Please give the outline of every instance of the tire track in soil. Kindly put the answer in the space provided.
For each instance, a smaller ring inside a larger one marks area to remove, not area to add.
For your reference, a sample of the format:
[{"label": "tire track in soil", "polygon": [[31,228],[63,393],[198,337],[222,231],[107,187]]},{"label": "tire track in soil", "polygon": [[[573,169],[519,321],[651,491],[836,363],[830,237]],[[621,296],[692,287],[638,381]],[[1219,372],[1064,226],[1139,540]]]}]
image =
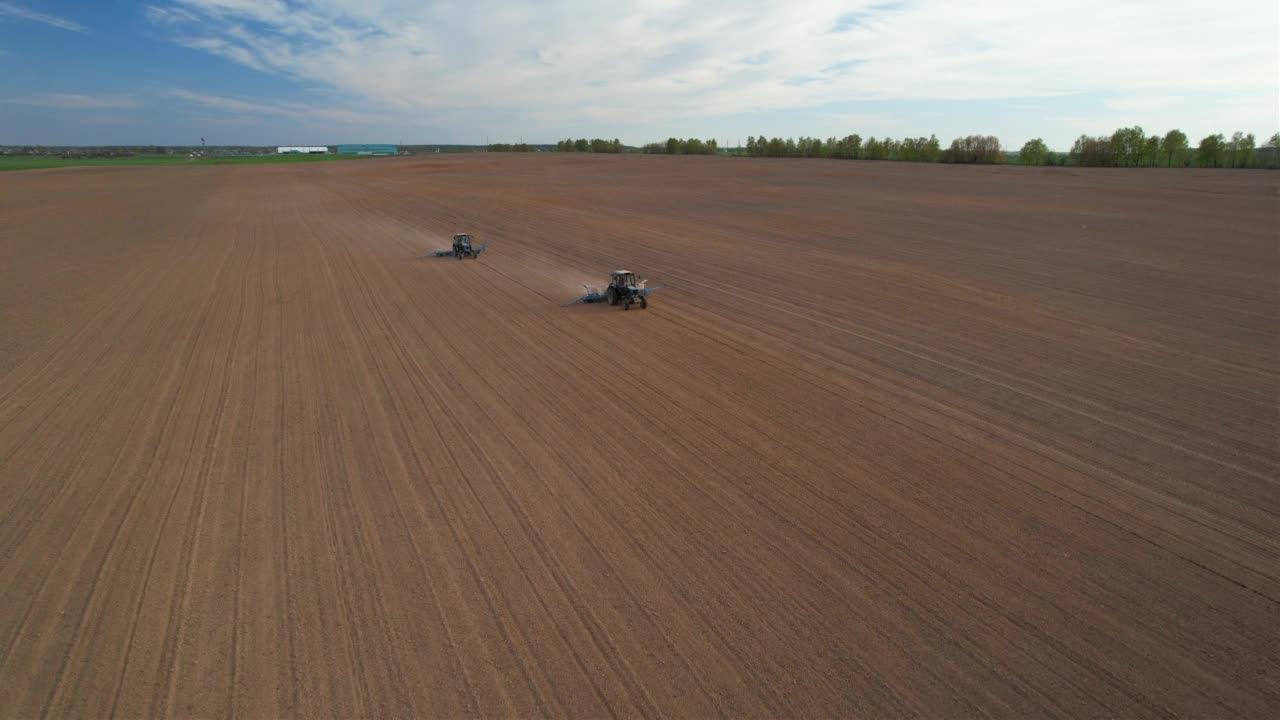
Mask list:
[{"label": "tire track in soil", "polygon": [[[82,530],[86,527],[82,522],[87,513],[96,506],[100,504],[98,500],[111,490],[119,489],[107,484],[90,485],[83,484],[74,488],[81,491],[97,487],[92,501],[79,511],[79,519],[72,523],[62,526]],[[113,531],[113,537],[117,537],[120,530],[123,526],[133,502],[138,498],[138,492],[128,496],[125,512],[125,518],[121,519]],[[77,622],[77,626],[82,622],[88,610],[88,603],[96,588],[96,579],[91,585],[83,599],[85,603],[81,611],[76,615],[81,619]],[[57,570],[53,563],[49,563],[45,569],[45,575],[40,588],[41,592],[47,584],[54,577]],[[93,553],[98,544],[88,540],[81,545],[83,553]],[[113,467],[118,466],[124,451],[129,446],[121,445],[116,453]],[[69,536],[67,543],[56,557],[65,557],[66,548],[71,546],[73,536]],[[14,633],[21,633],[21,628],[27,623],[27,616],[23,617]],[[68,644],[78,640],[78,633],[73,633],[67,640]],[[104,555],[99,565],[98,575],[100,575],[102,566],[106,563],[108,557]],[[65,601],[50,603],[56,607],[67,607]],[[6,654],[11,657],[15,646],[11,643]],[[32,603],[27,608],[28,614],[39,605]],[[136,365],[131,367],[135,373],[138,369]],[[65,664],[65,655],[62,661],[57,661],[61,664]],[[153,325],[161,319],[157,318],[153,320]],[[37,591],[36,597],[40,597],[40,591]],[[61,611],[60,616],[65,615],[65,611]],[[102,520],[106,520],[109,516],[104,516]],[[14,640],[16,643],[17,635],[15,634]],[[68,654],[71,647],[68,645]],[[134,426],[130,425],[130,430]]]},{"label": "tire track in soil", "polygon": [[[1276,453],[1280,318],[1270,226],[1280,182],[1266,173],[1100,173],[703,158],[473,155],[309,166],[118,171],[0,178],[16,224],[45,222],[44,234],[0,233],[24,292],[0,296],[23,331],[0,353],[0,503],[0,611],[2,715],[447,716],[1260,716],[1280,701]],[[568,278],[594,278],[621,264],[668,286],[642,314],[559,305]],[[415,257],[460,229],[495,241],[479,262],[433,262]],[[57,306],[37,302],[83,282]],[[76,233],[82,217],[97,217],[97,232]],[[111,272],[85,273],[89,257]]]}]

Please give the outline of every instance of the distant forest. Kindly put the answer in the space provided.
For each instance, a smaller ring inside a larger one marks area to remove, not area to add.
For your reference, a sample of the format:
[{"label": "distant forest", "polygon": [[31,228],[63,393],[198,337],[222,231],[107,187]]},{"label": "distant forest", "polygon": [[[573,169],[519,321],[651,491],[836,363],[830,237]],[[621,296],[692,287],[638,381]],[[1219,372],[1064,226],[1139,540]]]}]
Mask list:
[{"label": "distant forest", "polygon": [[756,157],[816,158],[986,164],[1008,163],[1049,166],[1112,167],[1280,168],[1280,131],[1259,148],[1254,135],[1237,131],[1228,138],[1222,134],[1207,135],[1195,148],[1190,147],[1186,134],[1174,128],[1163,135],[1147,135],[1140,126],[1119,129],[1110,135],[1079,137],[1068,152],[1051,151],[1040,137],[1026,142],[1019,151],[1006,150],[996,136],[972,135],[955,139],[944,149],[936,136],[900,139],[863,137],[857,134],[824,140],[816,137],[786,138],[748,137],[745,147],[721,148],[715,139],[673,138],[635,148],[624,146],[618,139],[564,139],[554,146],[522,144],[489,144],[490,152],[540,152],[636,153],[675,155],[728,155]]},{"label": "distant forest", "polygon": [[[748,137],[745,146],[725,148],[714,139],[672,138],[638,147],[624,145],[619,139],[565,139],[553,144],[399,145],[400,154],[475,152],[563,152],[615,154],[630,153],[673,155],[722,155],[769,158],[821,158],[891,161],[1127,168],[1131,167],[1280,168],[1280,131],[1259,147],[1256,136],[1238,131],[1228,137],[1220,133],[1205,137],[1193,148],[1182,130],[1148,135],[1140,125],[1097,136],[1081,135],[1067,152],[1050,150],[1041,138],[1031,139],[1017,151],[1005,148],[996,136],[972,135],[955,139],[944,148],[936,136],[897,139],[869,137],[864,139],[858,134],[824,140],[816,137],[785,138]],[[143,154],[238,156],[276,153],[276,146],[0,146],[0,156],[59,156],[63,158],[115,158]]]}]

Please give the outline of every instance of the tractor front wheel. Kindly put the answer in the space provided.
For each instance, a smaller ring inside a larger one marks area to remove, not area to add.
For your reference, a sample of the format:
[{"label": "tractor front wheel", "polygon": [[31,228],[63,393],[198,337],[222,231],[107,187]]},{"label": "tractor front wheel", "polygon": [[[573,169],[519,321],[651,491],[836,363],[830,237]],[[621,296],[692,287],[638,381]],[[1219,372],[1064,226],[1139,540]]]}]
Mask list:
[{"label": "tractor front wheel", "polygon": [[640,309],[647,309],[647,298],[642,295],[639,298]]}]

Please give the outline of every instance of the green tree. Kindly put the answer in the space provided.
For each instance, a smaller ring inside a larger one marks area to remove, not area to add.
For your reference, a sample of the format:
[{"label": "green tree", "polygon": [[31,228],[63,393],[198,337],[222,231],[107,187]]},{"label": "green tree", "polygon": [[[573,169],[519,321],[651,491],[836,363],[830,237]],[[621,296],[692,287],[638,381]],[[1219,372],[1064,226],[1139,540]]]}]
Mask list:
[{"label": "green tree", "polygon": [[1139,125],[1131,128],[1122,128],[1115,131],[1111,138],[1111,147],[1116,166],[1121,167],[1137,167],[1142,165],[1142,155],[1145,144],[1145,133]]},{"label": "green tree", "polygon": [[754,156],[756,153],[756,142],[754,136],[748,136],[746,147],[746,154],[749,156]]},{"label": "green tree", "polygon": [[1236,168],[1238,164],[1240,145],[1244,134],[1240,131],[1236,131],[1225,143],[1223,147],[1224,164],[1228,164],[1232,168]]},{"label": "green tree", "polygon": [[574,152],[587,152],[589,149],[589,143],[585,138],[581,138],[574,141]]},{"label": "green tree", "polygon": [[931,134],[924,147],[924,157],[921,159],[925,162],[938,162],[941,158],[942,151],[940,147],[940,142],[936,136]]},{"label": "green tree", "polygon": [[1041,165],[1045,163],[1045,158],[1047,154],[1047,147],[1041,138],[1035,138],[1024,144],[1019,154],[1019,163],[1026,165]]},{"label": "green tree", "polygon": [[1200,143],[1196,151],[1195,157],[1197,166],[1218,168],[1223,162],[1224,136],[1220,133],[1205,137]]},{"label": "green tree", "polygon": [[1145,140],[1143,151],[1143,166],[1148,167],[1155,167],[1161,156],[1161,137],[1157,135],[1151,135]]},{"label": "green tree", "polygon": [[996,164],[1005,162],[1005,156],[998,139],[994,136],[986,136],[973,135],[962,138],[957,138],[943,154],[942,162],[951,163],[971,163]]},{"label": "green tree", "polygon": [[1270,168],[1280,168],[1280,132],[1276,132],[1263,147],[1263,151],[1261,154],[1265,156],[1264,166]]},{"label": "green tree", "polygon": [[915,162],[919,154],[919,139],[907,137],[899,141],[889,141],[890,151],[889,156],[891,160],[907,162]]},{"label": "green tree", "polygon": [[1256,137],[1251,133],[1244,136],[1240,142],[1239,151],[1241,155],[1241,167],[1256,167]]},{"label": "green tree", "polygon": [[1256,141],[1252,134],[1247,135],[1240,131],[1235,131],[1227,145],[1227,154],[1232,168],[1247,168],[1252,164]]},{"label": "green tree", "polygon": [[1173,167],[1176,161],[1180,166],[1188,148],[1187,136],[1180,130],[1174,129],[1167,132],[1161,146],[1162,157],[1167,158],[1167,167]]},{"label": "green tree", "polygon": [[1112,146],[1112,138],[1107,136],[1091,137],[1087,135],[1081,135],[1075,142],[1068,156],[1070,164],[1082,167],[1116,167],[1115,155]]},{"label": "green tree", "polygon": [[846,137],[846,141],[849,147],[849,159],[855,159],[861,156],[863,140],[857,133]]}]

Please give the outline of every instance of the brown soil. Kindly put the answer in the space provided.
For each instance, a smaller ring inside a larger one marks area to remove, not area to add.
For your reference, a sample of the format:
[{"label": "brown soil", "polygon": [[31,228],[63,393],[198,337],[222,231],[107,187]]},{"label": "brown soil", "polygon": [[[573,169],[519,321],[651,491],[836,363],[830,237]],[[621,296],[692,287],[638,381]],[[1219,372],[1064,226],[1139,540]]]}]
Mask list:
[{"label": "brown soil", "polygon": [[[698,158],[476,155],[284,167],[116,168],[3,173],[0,186],[0,717],[638,716],[731,717],[1265,717],[1280,704],[1280,288],[1280,173],[982,168],[875,163]],[[622,265],[665,287],[644,311],[561,303]],[[492,242],[480,261],[417,259],[464,229]]]}]

